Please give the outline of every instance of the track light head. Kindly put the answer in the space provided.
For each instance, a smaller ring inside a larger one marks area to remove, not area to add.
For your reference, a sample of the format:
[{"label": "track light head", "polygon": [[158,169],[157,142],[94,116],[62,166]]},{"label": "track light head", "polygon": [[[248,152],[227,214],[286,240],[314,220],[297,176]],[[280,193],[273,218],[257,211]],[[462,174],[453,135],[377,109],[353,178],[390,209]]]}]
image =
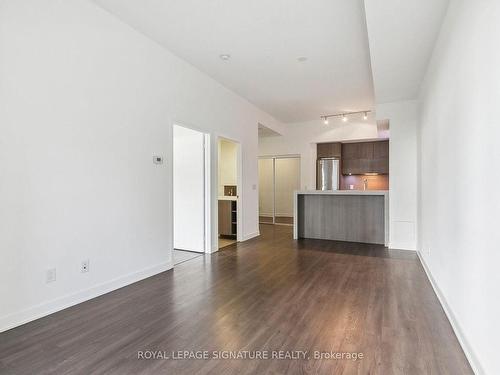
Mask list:
[{"label": "track light head", "polygon": [[348,116],[355,115],[359,115],[363,114],[363,119],[366,120],[368,119],[368,114],[372,112],[371,110],[363,110],[361,111],[351,112],[347,112],[332,114],[321,115],[320,118],[324,123],[325,125],[329,123],[329,118],[332,117],[336,119],[337,118],[341,118],[343,122],[347,122],[348,120]]}]

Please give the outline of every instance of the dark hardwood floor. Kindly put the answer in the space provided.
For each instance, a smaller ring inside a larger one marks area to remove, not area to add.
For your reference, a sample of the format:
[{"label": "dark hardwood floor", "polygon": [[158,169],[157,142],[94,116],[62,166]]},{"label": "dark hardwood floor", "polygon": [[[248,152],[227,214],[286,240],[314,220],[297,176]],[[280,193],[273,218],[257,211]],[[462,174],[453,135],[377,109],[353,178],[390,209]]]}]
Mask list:
[{"label": "dark hardwood floor", "polygon": [[[174,269],[92,300],[0,334],[0,374],[327,374],[473,374],[455,336],[415,254],[403,251],[390,251],[380,246],[316,240],[292,241],[291,227],[263,225],[261,237],[230,247],[211,256],[203,256],[181,263]],[[149,350],[173,351],[188,350],[307,351],[310,357],[316,352],[361,352],[364,357],[355,361],[351,359],[225,360],[138,359],[138,352]]]}]

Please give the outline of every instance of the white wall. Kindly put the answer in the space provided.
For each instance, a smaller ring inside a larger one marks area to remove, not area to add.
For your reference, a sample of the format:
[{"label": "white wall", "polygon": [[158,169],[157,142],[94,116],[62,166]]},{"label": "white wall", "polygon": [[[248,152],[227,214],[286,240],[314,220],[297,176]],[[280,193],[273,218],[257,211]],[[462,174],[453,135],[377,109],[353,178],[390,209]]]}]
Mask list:
[{"label": "white wall", "polygon": [[[172,229],[172,123],[188,124],[211,134],[212,167],[217,169],[217,135],[241,141],[243,155],[242,222],[244,239],[258,234],[258,196],[252,185],[257,184],[257,122],[282,132],[279,124],[266,114],[88,1],[6,0],[0,3],[0,184],[0,248],[2,252],[2,271],[0,275],[0,331],[171,267]],[[57,267],[57,282],[45,284],[46,269]],[[80,274],[81,262],[90,258],[90,273]],[[165,155],[165,163],[159,166],[152,163],[153,154]],[[216,223],[216,194],[212,194],[212,220]],[[211,190],[217,192],[217,176],[212,173]],[[215,229],[212,237],[213,249],[218,249]]]},{"label": "white wall", "polygon": [[369,139],[377,139],[377,127],[374,121],[363,122],[351,121],[345,123],[340,120],[330,119],[330,124],[326,125],[320,120],[310,121],[311,122],[289,124],[286,132],[283,136],[271,137],[259,137],[259,156],[292,155],[300,155],[301,159],[301,189],[315,189],[316,185],[316,143]]},{"label": "white wall", "polygon": [[173,247],[176,249],[200,252],[205,252],[205,150],[204,145],[206,136],[201,132],[175,125],[173,129],[173,214],[174,238]]},{"label": "white wall", "polygon": [[390,156],[389,177],[390,234],[390,247],[395,249],[416,250],[417,234],[417,139],[418,101],[404,101],[402,102],[381,104],[377,105],[377,119],[390,119],[390,133],[389,152]]},{"label": "white wall", "polygon": [[500,374],[497,339],[500,335],[500,300],[499,296],[500,274],[498,267],[500,260],[500,235],[498,214],[500,210],[499,184],[500,180],[500,122],[498,112],[500,100],[500,4],[497,0],[484,0],[476,1],[452,0],[429,67],[421,97],[421,122],[419,132],[420,175],[419,182],[419,250],[448,314],[477,374]]},{"label": "white wall", "polygon": [[218,145],[218,161],[219,165],[218,174],[218,196],[224,196],[224,185],[237,185],[237,144],[228,140],[220,139]]}]

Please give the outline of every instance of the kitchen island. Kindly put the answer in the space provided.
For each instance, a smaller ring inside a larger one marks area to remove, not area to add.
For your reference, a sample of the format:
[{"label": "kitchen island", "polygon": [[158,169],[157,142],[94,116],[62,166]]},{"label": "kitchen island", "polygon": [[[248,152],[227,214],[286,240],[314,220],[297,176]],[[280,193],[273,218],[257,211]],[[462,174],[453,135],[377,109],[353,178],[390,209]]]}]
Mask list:
[{"label": "kitchen island", "polygon": [[380,244],[387,246],[389,238],[389,219],[388,215],[389,209],[389,193],[385,190],[358,191],[352,190],[341,190],[321,191],[316,190],[312,191],[295,191],[294,196],[294,239],[305,238],[333,240]]}]

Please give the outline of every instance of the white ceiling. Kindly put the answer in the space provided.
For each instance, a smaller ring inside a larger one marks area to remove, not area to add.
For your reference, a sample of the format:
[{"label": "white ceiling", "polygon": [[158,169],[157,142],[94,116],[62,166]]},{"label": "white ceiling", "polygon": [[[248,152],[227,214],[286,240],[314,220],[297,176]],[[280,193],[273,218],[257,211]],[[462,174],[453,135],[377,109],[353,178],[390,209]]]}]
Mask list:
[{"label": "white ceiling", "polygon": [[[370,60],[363,2],[358,0],[188,0],[93,0],[100,5],[139,31],[152,38],[177,55],[283,122],[295,122],[316,119],[322,114],[369,109],[374,108],[374,93],[370,68]],[[225,62],[219,58],[219,54],[231,54],[231,59]],[[304,62],[296,61],[301,55],[309,58]]]},{"label": "white ceiling", "polygon": [[424,0],[412,1],[390,0],[365,0],[365,7],[371,58],[371,63],[377,103],[382,103],[417,98],[419,90],[427,69],[428,64],[448,6],[449,0]]}]

